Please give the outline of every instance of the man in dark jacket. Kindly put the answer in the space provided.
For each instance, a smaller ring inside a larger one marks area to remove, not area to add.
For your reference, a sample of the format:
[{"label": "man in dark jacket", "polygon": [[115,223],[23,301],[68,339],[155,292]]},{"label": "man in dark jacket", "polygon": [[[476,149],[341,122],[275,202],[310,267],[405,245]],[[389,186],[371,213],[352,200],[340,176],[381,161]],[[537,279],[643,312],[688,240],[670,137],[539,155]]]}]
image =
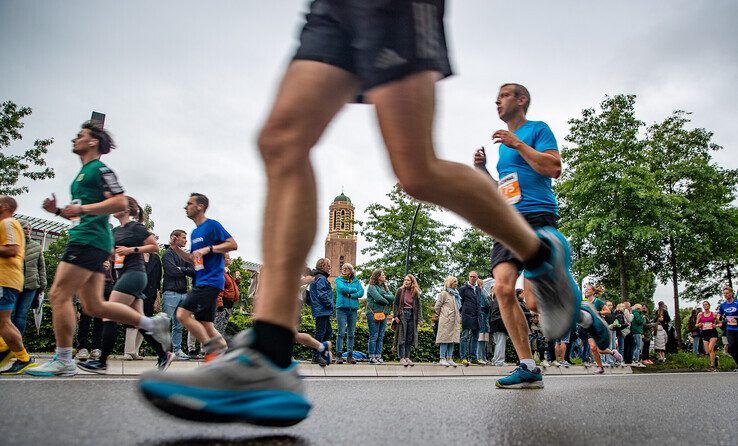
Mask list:
[{"label": "man in dark jacket", "polygon": [[[316,268],[311,272],[315,279],[309,286],[310,306],[313,317],[315,321],[315,331],[314,335],[315,339],[321,342],[329,341],[332,337],[332,328],[330,323],[330,319],[334,312],[334,306],[333,291],[330,283],[328,280],[331,270],[331,261],[325,257],[316,261]],[[326,365],[324,360],[320,357],[319,353],[315,350],[312,362],[321,365]]]},{"label": "man in dark jacket", "polygon": [[472,270],[469,274],[469,281],[458,289],[461,299],[461,312],[462,328],[460,349],[460,353],[462,364],[467,366],[471,364],[477,365],[480,364],[476,355],[479,332],[479,321],[481,294],[481,288],[478,282],[478,273]]},{"label": "man in dark jacket", "polygon": [[183,325],[175,317],[177,309],[188,293],[188,284],[187,277],[194,277],[195,273],[193,265],[182,259],[173,249],[173,244],[183,249],[187,243],[187,235],[184,230],[176,229],[170,234],[170,245],[163,254],[161,260],[163,268],[162,301],[162,309],[172,320],[171,334],[172,338],[172,350],[179,360],[186,360],[190,357],[181,350]]}]

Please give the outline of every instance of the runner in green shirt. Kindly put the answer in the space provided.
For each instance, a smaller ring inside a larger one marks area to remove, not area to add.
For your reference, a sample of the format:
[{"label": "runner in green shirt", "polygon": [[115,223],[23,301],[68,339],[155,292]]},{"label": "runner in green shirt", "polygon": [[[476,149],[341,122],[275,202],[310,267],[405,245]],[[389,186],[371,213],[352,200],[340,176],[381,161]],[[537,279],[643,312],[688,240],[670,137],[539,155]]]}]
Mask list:
[{"label": "runner in green shirt", "polygon": [[109,257],[113,247],[113,240],[109,222],[109,215],[127,209],[128,202],[114,172],[99,160],[101,156],[116,146],[109,134],[94,122],[86,122],[73,140],[73,152],[80,157],[82,168],[73,181],[71,187],[72,203],[62,208],[58,208],[55,194],[43,201],[43,209],[70,220],[69,243],[58,266],[50,292],[53,323],[57,346],[54,359],[26,373],[38,376],[69,376],[77,373],[76,364],[72,357],[72,343],[76,324],[72,296],[76,295],[89,315],[115,321],[140,328],[148,332],[168,350],[170,345],[169,318],[163,313],[150,318],[140,314],[130,307],[117,302],[103,301],[103,290],[105,278],[103,264]]}]

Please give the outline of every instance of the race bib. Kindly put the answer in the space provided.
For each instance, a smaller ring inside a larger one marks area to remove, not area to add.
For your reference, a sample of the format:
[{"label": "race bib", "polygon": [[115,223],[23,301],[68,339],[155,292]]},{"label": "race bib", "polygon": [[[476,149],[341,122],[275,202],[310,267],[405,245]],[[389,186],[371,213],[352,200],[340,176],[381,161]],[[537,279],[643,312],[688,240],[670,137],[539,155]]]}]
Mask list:
[{"label": "race bib", "polygon": [[122,269],[124,265],[125,256],[116,253],[115,255],[114,264],[114,268],[117,269]]},{"label": "race bib", "polygon": [[498,187],[499,192],[501,193],[508,203],[512,205],[518,203],[522,198],[520,186],[517,173],[513,172],[500,179]]},{"label": "race bib", "polygon": [[714,328],[714,326],[713,322],[704,322],[702,328],[704,330],[710,330]]},{"label": "race bib", "polygon": [[738,318],[733,316],[729,316],[731,317],[727,317],[727,324],[731,326],[735,326],[738,325]]}]

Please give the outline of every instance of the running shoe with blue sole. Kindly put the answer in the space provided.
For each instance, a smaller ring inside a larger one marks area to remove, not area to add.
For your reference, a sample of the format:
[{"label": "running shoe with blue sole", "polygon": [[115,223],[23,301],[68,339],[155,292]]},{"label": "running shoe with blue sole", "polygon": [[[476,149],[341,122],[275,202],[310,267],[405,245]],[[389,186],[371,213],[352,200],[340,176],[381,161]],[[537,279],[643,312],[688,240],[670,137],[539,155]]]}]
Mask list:
[{"label": "running shoe with blue sole", "polygon": [[592,317],[592,325],[585,330],[592,336],[599,350],[607,350],[610,346],[610,332],[608,326],[604,320],[591,302],[583,302],[581,305],[580,310],[589,313]]},{"label": "running shoe with blue sole", "polygon": [[539,319],[543,335],[549,339],[561,338],[575,327],[579,314],[579,309],[582,298],[580,290],[570,271],[571,265],[571,252],[567,239],[557,230],[551,226],[537,229],[536,233],[542,242],[549,246],[551,253],[551,258],[534,271],[525,271],[525,277],[531,283],[539,311]]},{"label": "running shoe with blue sole", "polygon": [[59,359],[57,355],[54,355],[51,361],[49,361],[39,366],[26,370],[26,374],[34,376],[50,377],[53,376],[73,376],[77,374],[77,368],[75,360],[69,361],[63,361]]},{"label": "running shoe with blue sole", "polygon": [[509,376],[498,379],[495,383],[495,387],[503,389],[538,389],[544,387],[542,374],[540,368],[536,367],[530,372],[525,364],[520,364]]},{"label": "running shoe with blue sole", "polygon": [[230,352],[191,371],[165,372],[152,371],[143,374],[139,382],[139,390],[152,405],[173,416],[187,420],[207,422],[243,422],[265,426],[290,426],[298,423],[307,417],[312,405],[305,398],[302,382],[297,370],[297,362],[284,369],[278,367],[260,353],[250,348],[251,333],[246,332],[237,336]]}]

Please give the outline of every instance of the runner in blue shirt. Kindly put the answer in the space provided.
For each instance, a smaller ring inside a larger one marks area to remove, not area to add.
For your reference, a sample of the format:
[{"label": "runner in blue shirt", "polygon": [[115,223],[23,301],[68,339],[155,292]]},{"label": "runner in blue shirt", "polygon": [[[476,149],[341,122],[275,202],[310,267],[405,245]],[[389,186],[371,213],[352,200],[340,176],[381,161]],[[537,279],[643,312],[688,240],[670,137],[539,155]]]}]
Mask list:
[{"label": "runner in blue shirt", "polygon": [[177,310],[176,316],[185,328],[197,338],[206,354],[206,363],[224,351],[228,345],[213,324],[217,306],[217,298],[224,286],[224,254],[237,249],[237,243],[218,221],[206,218],[205,213],[209,205],[209,200],[204,194],[192,193],[185,207],[186,215],[198,226],[192,231],[190,254],[175,245],[171,245],[175,252],[186,261],[192,263],[195,269],[194,285]]},{"label": "runner in blue shirt", "polygon": [[[552,178],[560,177],[562,166],[556,138],[546,123],[541,121],[530,121],[526,118],[531,96],[527,88],[519,84],[509,83],[501,86],[496,101],[499,118],[507,124],[507,130],[498,130],[492,134],[493,142],[500,144],[497,168],[499,177],[498,190],[507,202],[514,207],[534,229],[547,227],[556,228],[558,220],[558,205],[552,189]],[[542,372],[536,367],[528,341],[528,325],[515,297],[515,283],[524,267],[523,263],[507,246],[495,242],[491,255],[491,268],[495,282],[495,295],[498,299],[502,317],[520,361],[520,367],[509,376],[497,380],[496,386],[502,388],[543,388]],[[609,347],[609,332],[604,321],[591,306],[582,306],[579,313],[579,324],[592,335],[598,347],[605,349]],[[535,300],[532,283],[526,279],[526,304],[533,311],[540,313],[539,319],[544,333],[551,322],[551,311]],[[483,147],[475,152],[474,165],[489,174],[486,168],[486,154]]]},{"label": "runner in blue shirt", "polygon": [[[729,286],[723,287],[723,296],[725,300],[718,308],[718,312],[720,319],[723,323],[724,332],[727,339],[728,352],[738,365],[738,303],[735,299],[733,289]],[[737,367],[734,371],[738,371]]]}]

